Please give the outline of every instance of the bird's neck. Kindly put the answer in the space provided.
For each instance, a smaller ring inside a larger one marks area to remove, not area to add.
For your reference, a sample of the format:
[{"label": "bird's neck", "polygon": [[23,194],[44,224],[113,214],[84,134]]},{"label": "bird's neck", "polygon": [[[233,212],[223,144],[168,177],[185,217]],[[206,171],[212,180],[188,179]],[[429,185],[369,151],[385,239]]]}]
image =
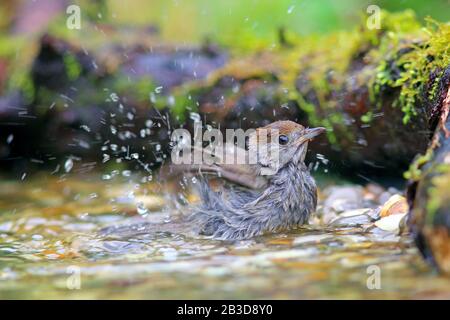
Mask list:
[{"label": "bird's neck", "polygon": [[[279,194],[279,199],[277,204],[279,208],[293,219],[307,219],[310,213],[314,211],[316,206],[317,192],[315,181],[311,176],[308,169],[302,161],[300,164],[290,163],[279,170],[276,175],[273,176],[270,187],[274,194]],[[292,221],[304,223],[305,221]]]},{"label": "bird's neck", "polygon": [[309,170],[303,162],[297,163],[290,162],[279,170],[271,179],[271,185],[277,187],[285,188],[287,184],[291,184],[295,187],[301,188],[305,177],[310,177]]}]

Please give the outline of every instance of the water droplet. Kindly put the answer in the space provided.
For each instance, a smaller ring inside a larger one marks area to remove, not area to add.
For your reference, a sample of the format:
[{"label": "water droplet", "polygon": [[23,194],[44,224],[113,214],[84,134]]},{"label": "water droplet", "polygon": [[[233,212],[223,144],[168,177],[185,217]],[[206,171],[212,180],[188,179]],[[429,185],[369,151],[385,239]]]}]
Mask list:
[{"label": "water droplet", "polygon": [[323,164],[327,165],[329,162],[329,160],[325,158],[325,156],[321,154],[317,153],[319,154],[316,154],[317,159],[319,159]]},{"label": "water droplet", "polygon": [[82,125],[79,127],[87,132],[90,132],[91,131],[89,127],[86,125]]},{"label": "water droplet", "polygon": [[156,97],[154,93],[152,92],[149,94],[150,102],[155,103],[156,101]]},{"label": "water droplet", "polygon": [[103,154],[103,158],[102,163],[105,163],[110,160],[110,155],[106,154]]},{"label": "water droplet", "polygon": [[32,239],[38,241],[40,241],[44,239],[44,237],[42,235],[38,234],[34,234],[33,236],[32,234]]},{"label": "water droplet", "polygon": [[87,220],[89,217],[89,213],[87,212],[83,212],[85,213],[81,213],[79,216],[80,219],[83,220]]},{"label": "water droplet", "polygon": [[126,177],[130,177],[131,175],[131,171],[129,170],[123,170],[122,172],[122,176]]},{"label": "water droplet", "polygon": [[67,173],[71,171],[73,167],[73,160],[69,158],[70,159],[67,159],[64,165],[65,170]]},{"label": "water droplet", "polygon": [[12,134],[8,135],[8,136],[6,140],[7,144],[9,144],[13,141],[14,137],[14,136],[15,135]]},{"label": "water droplet", "polygon": [[293,11],[295,7],[295,5],[292,5],[288,8],[287,13],[290,14],[293,12]]},{"label": "water droplet", "polygon": [[111,92],[110,97],[113,102],[115,102],[119,101],[119,97],[116,93],[112,93]]},{"label": "water droplet", "polygon": [[192,112],[190,114],[190,119],[194,121],[195,122],[199,122],[201,121],[201,117],[198,113]]},{"label": "water droplet", "polygon": [[172,261],[177,259],[178,253],[176,249],[174,248],[162,248],[158,251],[161,252],[163,256],[166,260],[168,260]]},{"label": "water droplet", "polygon": [[139,215],[144,216],[144,217],[148,215],[148,210],[144,205],[142,202],[138,202],[140,203],[137,203],[137,207],[136,208]]}]

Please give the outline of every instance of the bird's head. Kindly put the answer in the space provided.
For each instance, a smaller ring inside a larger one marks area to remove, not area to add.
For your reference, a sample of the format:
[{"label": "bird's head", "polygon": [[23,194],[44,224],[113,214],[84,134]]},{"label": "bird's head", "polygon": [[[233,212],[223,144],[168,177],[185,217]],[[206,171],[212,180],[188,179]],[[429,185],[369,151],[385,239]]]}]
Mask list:
[{"label": "bird's head", "polygon": [[305,158],[308,145],[308,142],[326,130],[324,127],[310,128],[306,128],[301,125],[291,121],[276,121],[264,127],[258,128],[253,134],[249,136],[249,153],[257,156],[257,164],[260,165],[262,170],[266,169],[266,171],[274,173],[291,162],[295,164],[303,163]]}]

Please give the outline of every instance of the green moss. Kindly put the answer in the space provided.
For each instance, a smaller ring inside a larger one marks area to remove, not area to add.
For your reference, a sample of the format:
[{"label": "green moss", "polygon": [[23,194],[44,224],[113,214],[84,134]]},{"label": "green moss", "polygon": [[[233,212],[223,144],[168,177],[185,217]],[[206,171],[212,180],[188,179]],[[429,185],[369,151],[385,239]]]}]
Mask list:
[{"label": "green moss", "polygon": [[[415,37],[420,30],[420,26],[411,10],[402,13],[390,14],[382,11],[380,30],[366,28],[366,18],[364,17],[360,26],[350,31],[340,31],[324,36],[313,36],[305,37],[297,41],[298,45],[285,57],[284,70],[280,77],[284,86],[288,88],[290,93],[290,98],[296,100],[301,108],[306,111],[312,124],[324,126],[330,129],[338,130],[344,126],[343,118],[337,116],[335,110],[337,103],[333,93],[341,91],[346,83],[349,70],[353,62],[363,55],[365,65],[378,65],[378,68],[367,68],[360,70],[354,80],[361,86],[368,84],[370,101],[374,103],[374,108],[361,117],[362,123],[370,123],[374,112],[381,102],[379,98],[380,88],[390,84],[394,80],[389,70],[386,56],[393,50],[392,46],[398,46],[402,38]],[[313,91],[319,101],[317,106],[311,104],[303,95]],[[303,92],[298,92],[295,87],[296,79],[300,75],[305,78]],[[410,106],[412,99],[408,96],[403,96],[401,102]],[[333,130],[329,130],[329,139],[332,144],[338,140],[333,138]],[[340,130],[347,133],[349,140],[352,134],[347,130]],[[405,114],[410,110],[406,107]]]},{"label": "green moss", "polygon": [[67,53],[63,55],[63,59],[65,66],[66,71],[68,78],[72,81],[76,80],[81,73],[82,68],[81,67],[78,61],[74,55],[70,53]]},{"label": "green moss", "polygon": [[[426,28],[435,28],[432,33],[424,30],[412,11],[392,14],[382,11],[381,30],[368,29],[364,18],[361,25],[350,31],[339,31],[328,35],[300,37],[290,37],[290,43],[295,46],[290,48],[273,47],[269,50],[274,57],[269,65],[257,63],[258,53],[254,58],[255,63],[249,63],[241,57],[241,63],[231,62],[211,75],[208,81],[185,86],[175,92],[175,102],[171,110],[183,120],[186,109],[195,111],[197,106],[192,99],[206,91],[215,85],[217,80],[226,75],[232,75],[239,79],[263,78],[274,73],[281,81],[280,86],[287,94],[280,94],[279,99],[294,100],[307,113],[309,124],[316,126],[323,126],[327,128],[329,141],[334,144],[338,143],[335,132],[346,134],[347,139],[353,139],[351,130],[347,130],[340,110],[336,111],[338,103],[335,93],[345,89],[348,82],[347,76],[355,61],[364,57],[363,66],[369,66],[360,69],[354,79],[359,87],[367,85],[373,108],[361,116],[361,122],[368,124],[372,121],[373,115],[382,102],[382,88],[389,87],[399,90],[399,95],[393,105],[403,111],[405,124],[417,113],[415,109],[421,86],[425,84],[431,71],[448,63],[448,25],[429,24]],[[295,86],[298,75],[303,77],[301,93]],[[307,99],[312,93],[317,100],[317,105]],[[408,53],[398,54],[399,50],[413,48]],[[401,71],[397,74],[393,73],[393,64]],[[231,100],[234,96],[232,92],[224,96]],[[434,60],[428,61],[428,55],[433,55]],[[166,100],[160,103],[167,105]],[[419,41],[419,45],[412,41]]]},{"label": "green moss", "polygon": [[150,104],[150,95],[155,92],[157,86],[151,78],[147,77],[143,77],[138,79],[130,80],[125,76],[120,73],[106,80],[102,85],[110,93],[115,93],[121,96],[125,96],[132,100],[142,104]]},{"label": "green moss", "polygon": [[22,37],[18,36],[9,36],[1,34],[0,35],[0,57],[3,58],[12,58],[16,54],[18,50],[22,49],[25,44],[26,44],[26,40]]},{"label": "green moss", "polygon": [[364,123],[370,123],[372,121],[373,117],[373,113],[374,112],[370,111],[365,114],[361,116],[361,121]]},{"label": "green moss", "polygon": [[150,78],[143,77],[137,81],[129,85],[128,88],[123,88],[119,89],[119,92],[126,93],[130,96],[131,96],[138,101],[142,103],[143,102],[147,102],[149,99],[149,93],[154,92],[157,86],[154,81]]},{"label": "green moss", "polygon": [[[362,123],[371,123],[373,115],[383,102],[383,89],[388,88],[398,91],[398,96],[392,105],[403,110],[403,123],[408,123],[417,113],[416,107],[421,103],[420,99],[432,72],[442,70],[450,64],[449,54],[450,42],[450,25],[437,23],[427,18],[425,28],[418,22],[413,11],[409,10],[399,13],[382,13],[380,30],[368,30],[365,18],[360,26],[349,32],[343,31],[324,36],[312,36],[303,38],[285,59],[284,70],[280,77],[284,86],[289,89],[290,95],[307,114],[312,124],[325,126],[329,129],[338,129],[343,126],[342,118],[334,117],[337,102],[333,93],[343,90],[347,84],[347,77],[354,61],[364,57],[364,68],[359,70],[354,80],[358,86],[368,85],[369,99],[374,107],[361,117]],[[298,92],[295,87],[296,78],[300,75],[304,78],[302,92]],[[314,105],[303,96],[312,92],[317,96],[318,105]],[[439,79],[435,79],[429,97],[435,97]],[[329,136],[331,143],[336,140]]]},{"label": "green moss", "polygon": [[25,98],[25,103],[30,103],[34,99],[35,93],[35,88],[32,80],[29,73],[21,68],[18,68],[13,72],[8,80],[7,85],[7,91],[11,92],[15,90],[20,90]]},{"label": "green moss", "polygon": [[5,88],[5,92],[11,92],[17,90],[22,91],[27,103],[31,102],[34,96],[35,90],[32,80],[29,73],[32,60],[36,51],[33,45],[29,46],[30,40],[20,36],[12,36],[0,35],[0,58],[7,60],[7,78]]},{"label": "green moss", "polygon": [[422,174],[421,167],[425,164],[430,161],[433,155],[433,151],[430,147],[425,154],[417,157],[410,166],[408,170],[404,174],[404,178],[409,180],[418,181],[422,178]]},{"label": "green moss", "polygon": [[434,170],[435,175],[431,181],[431,186],[428,190],[428,200],[426,206],[427,211],[426,218],[426,222],[429,226],[434,224],[436,215],[440,210],[447,211],[449,207],[450,195],[448,191],[450,188],[450,165],[446,164],[438,164]]},{"label": "green moss", "polygon": [[[408,123],[412,117],[417,115],[416,107],[433,71],[441,70],[450,64],[450,24],[440,24],[430,19],[427,19],[427,25],[419,30],[407,36],[400,34],[394,33],[388,37],[393,38],[395,46],[388,52],[377,68],[377,76],[373,87],[378,94],[382,86],[399,89],[399,96],[393,106],[400,107],[404,114],[403,123]],[[417,35],[415,41],[406,41],[413,35]],[[433,91],[429,94],[434,95],[436,92],[436,81]],[[404,49],[405,53],[399,54],[400,49]],[[391,61],[392,65],[388,66],[387,61]]]},{"label": "green moss", "polygon": [[186,120],[186,110],[188,110],[192,112],[196,112],[198,109],[197,105],[193,102],[192,96],[188,95],[178,95],[175,99],[175,104],[171,107],[171,111],[177,118],[180,122],[182,122]]},{"label": "green moss", "polygon": [[436,96],[436,95],[438,92],[439,83],[442,77],[442,73],[434,79],[432,84],[431,89],[428,94],[428,100],[433,101]]}]

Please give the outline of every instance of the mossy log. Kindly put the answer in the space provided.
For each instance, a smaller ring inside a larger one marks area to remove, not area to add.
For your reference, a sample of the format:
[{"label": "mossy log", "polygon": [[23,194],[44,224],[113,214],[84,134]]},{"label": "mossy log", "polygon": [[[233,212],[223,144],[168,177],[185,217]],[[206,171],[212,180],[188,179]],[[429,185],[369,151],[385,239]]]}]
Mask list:
[{"label": "mossy log", "polygon": [[450,274],[450,119],[449,115],[450,107],[450,70],[447,71],[440,85],[442,94],[437,105],[440,109],[440,116],[433,137],[425,154],[418,156],[411,166],[410,172],[414,172],[409,183],[408,192],[411,210],[409,220],[415,241],[425,258],[446,274]]},{"label": "mossy log", "polygon": [[367,30],[364,25],[351,32],[339,32],[326,36],[294,39],[289,47],[282,47],[277,50],[259,52],[248,57],[235,59],[211,75],[206,81],[177,88],[175,95],[178,104],[174,109],[187,118],[185,106],[189,106],[209,122],[227,128],[245,128],[261,126],[275,120],[286,119],[297,121],[312,126],[323,126],[327,128],[327,137],[311,145],[312,154],[321,153],[331,160],[330,165],[339,171],[356,172],[363,175],[367,172],[386,175],[402,175],[415,155],[425,151],[432,134],[439,113],[435,106],[440,80],[450,64],[449,51],[450,29],[448,25],[429,22],[426,30],[416,21],[410,12],[398,15],[384,15],[384,24],[380,30]]},{"label": "mossy log", "polygon": [[[55,167],[68,157],[86,163],[101,166],[100,160],[105,154],[113,160],[120,159],[132,153],[140,153],[140,162],[132,161],[135,166],[155,167],[163,160],[167,152],[168,132],[171,124],[177,125],[171,118],[169,107],[155,107],[157,100],[168,101],[171,88],[187,82],[206,77],[210,72],[224,65],[228,55],[211,44],[195,47],[172,45],[160,41],[153,29],[133,29],[135,38],[125,45],[120,31],[103,25],[104,32],[115,39],[94,50],[88,50],[78,43],[46,34],[38,40],[34,56],[29,63],[23,62],[27,69],[16,67],[19,71],[7,74],[0,90],[0,165],[4,168],[12,167],[19,172],[37,167]],[[108,151],[103,150],[103,145],[108,145]]]}]

